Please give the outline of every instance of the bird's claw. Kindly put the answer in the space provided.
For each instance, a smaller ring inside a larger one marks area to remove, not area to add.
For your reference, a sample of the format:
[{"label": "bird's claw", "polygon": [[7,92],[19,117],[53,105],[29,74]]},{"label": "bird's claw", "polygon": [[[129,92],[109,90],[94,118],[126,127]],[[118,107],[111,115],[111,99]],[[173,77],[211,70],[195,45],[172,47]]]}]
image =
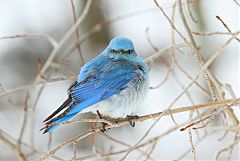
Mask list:
[{"label": "bird's claw", "polygon": [[133,127],[135,127],[135,122],[133,122],[129,121],[130,125]]},{"label": "bird's claw", "polygon": [[135,122],[132,122],[131,119],[138,119],[140,117],[137,115],[127,115],[127,119],[128,119],[131,126],[134,127],[135,126]]},{"label": "bird's claw", "polygon": [[102,133],[107,132],[107,129],[105,128],[107,124],[106,123],[102,123],[102,128],[99,128],[99,129]]},{"label": "bird's claw", "polygon": [[[107,124],[103,122],[102,123],[102,128],[99,128],[99,129],[102,133],[107,132],[107,129],[105,128]],[[102,117],[99,111],[97,109],[97,113],[100,119],[102,119]]]}]

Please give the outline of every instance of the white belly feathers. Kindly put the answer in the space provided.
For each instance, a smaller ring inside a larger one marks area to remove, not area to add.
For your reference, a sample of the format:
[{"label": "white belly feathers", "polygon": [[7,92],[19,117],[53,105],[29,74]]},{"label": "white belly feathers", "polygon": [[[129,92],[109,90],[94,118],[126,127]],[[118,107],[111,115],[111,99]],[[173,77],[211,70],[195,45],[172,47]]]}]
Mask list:
[{"label": "white belly feathers", "polygon": [[148,90],[149,86],[148,77],[144,79],[141,79],[141,83],[137,77],[136,80],[131,82],[128,87],[120,92],[120,93],[113,96],[96,104],[81,111],[81,113],[91,112],[95,114],[97,114],[97,109],[101,115],[104,116],[116,119],[119,118],[124,118],[128,116],[126,115],[135,115],[136,111],[136,109],[140,107]]}]

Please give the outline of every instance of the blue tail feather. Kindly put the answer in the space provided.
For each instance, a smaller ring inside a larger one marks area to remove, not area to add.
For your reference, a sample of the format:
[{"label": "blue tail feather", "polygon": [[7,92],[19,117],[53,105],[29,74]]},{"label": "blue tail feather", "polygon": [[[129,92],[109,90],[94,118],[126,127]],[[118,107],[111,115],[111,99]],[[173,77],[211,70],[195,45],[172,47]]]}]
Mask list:
[{"label": "blue tail feather", "polygon": [[[53,124],[58,123],[62,123],[67,121],[77,114],[78,113],[74,113],[72,114],[66,115],[62,117],[61,117],[58,119],[54,120],[54,121],[49,123],[50,125]],[[45,129],[44,133],[51,132],[59,126],[60,125],[55,125],[50,127]]]}]

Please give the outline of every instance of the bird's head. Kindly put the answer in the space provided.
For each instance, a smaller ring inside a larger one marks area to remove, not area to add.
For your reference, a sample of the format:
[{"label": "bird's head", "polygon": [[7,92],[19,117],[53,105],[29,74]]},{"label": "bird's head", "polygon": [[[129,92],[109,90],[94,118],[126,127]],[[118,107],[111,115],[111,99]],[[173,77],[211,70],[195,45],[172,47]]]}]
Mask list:
[{"label": "bird's head", "polygon": [[110,55],[114,56],[114,55],[118,57],[123,57],[136,56],[135,49],[134,51],[134,46],[131,40],[127,38],[121,37],[115,37],[117,38],[112,39],[109,44],[108,46],[109,54]]}]

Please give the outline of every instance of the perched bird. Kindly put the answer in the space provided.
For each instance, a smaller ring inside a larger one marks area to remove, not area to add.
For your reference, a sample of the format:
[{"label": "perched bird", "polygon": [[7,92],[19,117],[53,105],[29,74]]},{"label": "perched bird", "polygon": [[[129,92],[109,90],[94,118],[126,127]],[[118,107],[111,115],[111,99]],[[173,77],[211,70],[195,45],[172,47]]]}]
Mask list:
[{"label": "perched bird", "polygon": [[[45,126],[43,129],[45,129],[44,133],[52,131],[58,127],[60,123],[65,122],[79,113],[91,112],[98,115],[114,119],[119,119],[128,117],[134,115],[136,110],[141,104],[148,90],[148,68],[142,59],[137,56],[132,41],[123,37],[117,37],[112,39],[106,49],[99,55],[95,58],[84,65],[81,69],[77,80],[72,84],[68,90],[68,99],[55,111],[47,118],[44,120]],[[53,124],[55,126],[48,126]]]}]

